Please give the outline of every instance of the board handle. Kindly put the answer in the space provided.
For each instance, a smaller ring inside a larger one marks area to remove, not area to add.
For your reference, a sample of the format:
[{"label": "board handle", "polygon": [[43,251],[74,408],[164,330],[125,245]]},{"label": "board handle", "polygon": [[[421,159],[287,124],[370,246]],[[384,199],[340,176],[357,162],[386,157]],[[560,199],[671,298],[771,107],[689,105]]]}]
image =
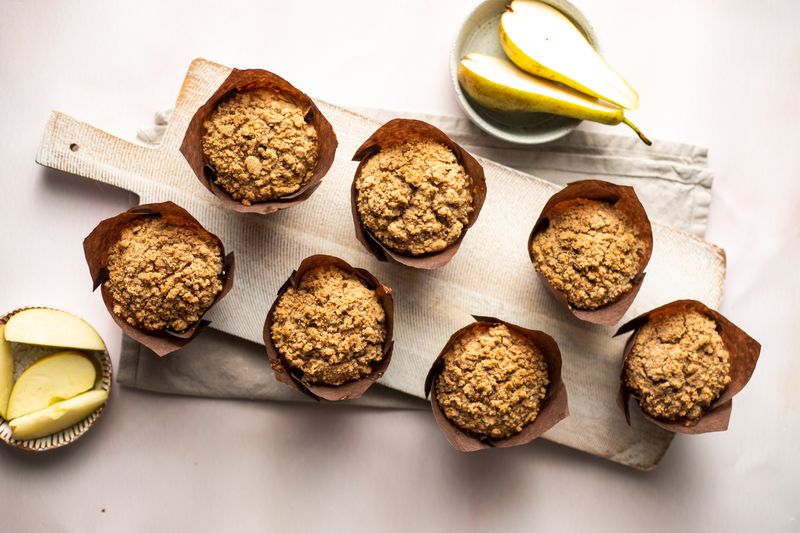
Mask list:
[{"label": "board handle", "polygon": [[140,196],[145,186],[145,167],[156,155],[156,149],[138,145],[115,136],[57,111],[53,111],[45,128],[44,134],[35,159],[41,165],[82,176],[128,190]]}]

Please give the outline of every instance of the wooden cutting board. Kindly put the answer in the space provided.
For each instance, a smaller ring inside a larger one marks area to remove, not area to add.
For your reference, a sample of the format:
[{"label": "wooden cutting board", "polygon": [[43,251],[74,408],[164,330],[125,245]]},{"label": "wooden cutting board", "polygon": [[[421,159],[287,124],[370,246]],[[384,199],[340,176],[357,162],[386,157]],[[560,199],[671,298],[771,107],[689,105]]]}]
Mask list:
[{"label": "wooden cutting board", "polygon": [[[396,292],[396,347],[391,366],[380,382],[389,387],[421,398],[427,369],[452,332],[471,321],[471,315],[493,316],[551,334],[561,346],[571,415],[548,432],[543,438],[639,469],[649,469],[656,465],[670,444],[673,435],[645,421],[637,409],[632,411],[632,426],[628,426],[615,403],[624,338],[611,338],[615,328],[581,323],[554,301],[536,278],[526,250],[527,237],[540,209],[560,187],[482,158],[489,192],[483,211],[452,262],[438,271],[424,272],[375,261],[354,238],[348,192],[356,166],[350,160],[356,149],[380,124],[348,110],[316,100],[318,106],[333,125],[340,143],[335,162],[319,189],[302,205],[268,216],[238,214],[227,210],[197,181],[178,149],[191,116],[229,74],[230,68],[198,58],[191,65],[180,92],[162,144],[153,148],[130,143],[58,112],[51,114],[36,160],[40,164],[120,187],[138,195],[142,203],[172,200],[188,210],[237,254],[237,277],[233,291],[209,314],[214,328],[260,344],[264,317],[279,287],[304,257],[320,252],[342,257],[353,265],[369,269]],[[664,226],[653,224],[654,251],[641,292],[623,320],[678,298],[695,298],[716,309],[721,301],[725,267],[724,253],[714,245]]]}]

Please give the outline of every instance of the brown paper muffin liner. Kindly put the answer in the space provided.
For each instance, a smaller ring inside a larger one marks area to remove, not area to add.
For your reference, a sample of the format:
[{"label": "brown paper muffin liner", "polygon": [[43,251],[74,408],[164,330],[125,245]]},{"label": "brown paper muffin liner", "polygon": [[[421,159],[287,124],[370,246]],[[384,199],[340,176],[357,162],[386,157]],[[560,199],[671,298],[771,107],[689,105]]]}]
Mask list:
[{"label": "brown paper muffin liner", "polygon": [[[524,328],[492,317],[473,316],[476,321],[454,332],[433,363],[425,381],[425,394],[430,396],[431,408],[437,424],[450,444],[459,451],[468,452],[491,448],[506,448],[526,444],[539,437],[569,415],[567,392],[561,374],[562,361],[559,347],[552,337],[543,332]],[[434,383],[444,367],[443,357],[461,336],[474,330],[501,324],[505,324],[510,329],[530,340],[543,354],[547,367],[550,384],[540,412],[534,421],[526,425],[519,434],[500,439],[492,439],[484,435],[473,434],[458,427],[445,417],[438,403]]]},{"label": "brown paper muffin liner", "polygon": [[612,302],[593,310],[579,309],[570,304],[565,295],[553,286],[547,278],[536,269],[536,273],[552,295],[569,309],[571,313],[579,319],[587,322],[604,325],[614,325],[619,321],[630,306],[638,293],[645,276],[644,271],[652,255],[653,241],[651,224],[647,214],[632,187],[618,185],[599,180],[583,180],[571,183],[550,198],[543,208],[531,232],[527,245],[531,262],[535,265],[534,257],[531,248],[534,236],[548,227],[550,214],[557,205],[565,201],[577,199],[590,199],[609,203],[622,212],[637,231],[645,246],[644,254],[640,261],[637,273],[632,282],[632,288]]},{"label": "brown paper muffin liner", "polygon": [[761,345],[746,333],[716,311],[695,300],[677,300],[642,314],[623,325],[615,335],[619,335],[633,331],[625,346],[620,375],[620,383],[617,399],[618,404],[630,425],[629,399],[633,396],[624,384],[624,369],[639,328],[646,324],[651,316],[695,311],[715,321],[718,331],[729,354],[731,382],[722,393],[693,425],[686,426],[682,420],[672,421],[660,420],[642,411],[643,415],[653,423],[669,431],[688,434],[697,434],[727,430],[732,409],[732,398],[746,385],[753,373],[760,354]]},{"label": "brown paper muffin liner", "polygon": [[[263,214],[269,214],[299,204],[310,197],[332,165],[338,143],[333,128],[312,100],[304,93],[276,74],[260,69],[233,70],[212,96],[196,111],[187,128],[180,150],[200,182],[221,201],[226,208],[239,212]],[[305,121],[313,125],[318,135],[318,159],[316,167],[310,179],[294,193],[278,198],[260,202],[247,206],[234,199],[223,189],[216,184],[216,173],[205,157],[202,147],[202,138],[205,132],[205,124],[219,103],[238,92],[245,92],[257,89],[267,89],[287,96],[309,110],[305,117]]]},{"label": "brown paper muffin liner", "polygon": [[[93,282],[93,290],[101,287],[102,298],[109,313],[115,322],[125,334],[144,345],[160,356],[164,356],[177,350],[189,343],[210,322],[201,318],[229,292],[233,285],[235,266],[234,253],[225,254],[224,245],[217,236],[209,232],[188,212],[172,202],[140,205],[116,216],[102,221],[85,239],[83,243],[85,256]],[[118,241],[124,228],[137,219],[143,217],[165,217],[170,224],[188,227],[200,234],[210,238],[217,243],[224,257],[224,269],[221,275],[222,289],[197,322],[184,331],[178,332],[169,330],[151,331],[131,325],[123,318],[119,317],[113,312],[114,300],[103,283],[110,277],[107,268],[109,251]]]},{"label": "brown paper muffin liner", "polygon": [[[102,351],[96,351],[78,350],[89,356],[97,371],[97,383],[94,388],[104,390],[110,395],[105,403],[87,417],[73,425],[57,433],[35,439],[25,440],[15,440],[8,422],[0,416],[0,440],[10,446],[24,451],[35,452],[49,451],[73,443],[81,437],[91,428],[104,412],[111,398],[113,371],[112,362],[107,349]],[[4,324],[15,314],[28,309],[47,309],[48,307],[35,306],[19,308],[0,317],[0,324]],[[59,347],[53,347],[54,351]]]},{"label": "brown paper muffin liner", "polygon": [[[355,228],[356,237],[378,260],[389,261],[419,269],[435,269],[443,266],[452,259],[469,229],[477,219],[486,197],[486,183],[482,166],[465,150],[437,128],[423,121],[408,119],[393,119],[376,130],[359,148],[353,156],[353,161],[360,161],[351,186],[351,210]],[[413,140],[427,140],[441,143],[450,148],[456,156],[457,160],[471,179],[473,210],[459,237],[455,242],[439,252],[415,256],[394,251],[387,247],[362,224],[357,207],[356,181],[364,165],[369,158],[379,152],[381,148]]]},{"label": "brown paper muffin liner", "polygon": [[[366,270],[353,267],[342,259],[327,255],[314,255],[303,260],[300,265],[278,291],[277,296],[267,315],[263,330],[263,337],[268,358],[277,380],[290,386],[306,394],[316,400],[339,401],[359,398],[378,379],[384,374],[390,363],[394,344],[393,336],[394,318],[394,308],[392,290],[380,282],[376,277]],[[375,363],[370,374],[359,379],[336,386],[304,382],[274,345],[271,333],[274,314],[281,296],[290,288],[297,288],[307,272],[321,266],[330,266],[337,267],[357,277],[365,283],[368,288],[376,291],[385,315],[386,336],[383,346],[383,358]]]}]

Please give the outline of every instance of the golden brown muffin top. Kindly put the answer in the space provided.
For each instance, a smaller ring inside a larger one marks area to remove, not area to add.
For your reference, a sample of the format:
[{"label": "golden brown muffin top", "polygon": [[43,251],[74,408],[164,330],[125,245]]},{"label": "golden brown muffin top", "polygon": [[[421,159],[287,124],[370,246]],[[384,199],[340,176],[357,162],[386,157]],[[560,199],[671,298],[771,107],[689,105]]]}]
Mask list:
[{"label": "golden brown muffin top", "polygon": [[204,125],[206,131],[202,139],[202,151],[216,172],[216,183],[234,199],[245,205],[278,198],[294,193],[312,177],[318,160],[318,140],[315,128],[304,120],[308,111],[286,97],[268,90],[260,89],[235,94],[218,105]]},{"label": "golden brown muffin top", "polygon": [[178,332],[185,330],[198,321],[222,289],[223,258],[221,249],[213,240],[187,227],[171,225],[162,217],[154,218],[148,217],[136,220],[122,231],[119,241],[110,249],[107,267],[110,276],[104,284],[114,301],[113,312],[133,326],[153,331],[172,330]]},{"label": "golden brown muffin top", "polygon": [[629,391],[638,398],[641,408],[653,417],[670,421],[683,420],[689,425],[700,418],[706,408],[717,399],[731,381],[729,355],[713,320],[697,312],[652,315],[647,323],[637,330],[634,342],[625,363],[624,382]]},{"label": "golden brown muffin top", "polygon": [[385,312],[375,291],[367,287],[361,279],[337,267],[323,266],[308,271],[301,280],[297,288],[289,288],[280,298],[273,315],[271,334],[275,348],[283,356],[290,366],[302,372],[302,379],[310,383],[321,383],[329,385],[338,385],[359,379],[372,373],[375,363],[383,359],[383,344],[386,337]]},{"label": "golden brown muffin top", "polygon": [[414,255],[438,252],[452,244],[459,238],[473,211],[471,181],[453,152],[444,144],[427,141],[411,141],[383,148],[364,163],[356,179],[357,207],[361,222],[377,239],[394,251]]},{"label": "golden brown muffin top", "polygon": [[559,203],[550,214],[548,227],[534,236],[531,247],[535,268],[560,292],[564,294],[570,304],[579,309],[594,309],[612,302],[631,289],[633,280],[637,274],[640,261],[645,252],[645,246],[622,212],[606,202],[583,199],[576,199]]},{"label": "golden brown muffin top", "polygon": [[540,350],[527,339],[501,324],[495,326],[473,329],[460,336],[443,357],[444,366],[435,383],[436,399],[445,417],[463,430],[493,438],[505,438],[521,432],[524,426],[534,421],[538,415],[549,384],[546,362]]}]

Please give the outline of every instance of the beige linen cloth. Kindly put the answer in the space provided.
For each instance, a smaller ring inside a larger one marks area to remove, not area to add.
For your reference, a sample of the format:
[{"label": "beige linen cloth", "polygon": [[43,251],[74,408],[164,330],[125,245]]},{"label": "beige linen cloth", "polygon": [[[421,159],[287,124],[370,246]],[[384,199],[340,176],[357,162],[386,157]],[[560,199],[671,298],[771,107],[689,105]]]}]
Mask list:
[{"label": "beige linen cloth", "polygon": [[725,259],[720,250],[696,237],[705,227],[712,177],[706,165],[706,151],[690,146],[659,142],[647,149],[634,138],[582,132],[539,148],[520,148],[490,139],[460,119],[421,117],[441,127],[478,157],[486,172],[488,193],[482,212],[451,263],[436,271],[420,271],[377,261],[354,238],[348,191],[357,165],[350,160],[357,147],[390,115],[384,112],[361,114],[321,101],[316,102],[335,129],[339,142],[336,160],[318,190],[301,205],[265,217],[227,211],[196,179],[177,149],[192,115],[229,74],[229,68],[199,58],[192,63],[160,145],[138,146],[56,111],[50,116],[36,160],[42,164],[130,190],[132,200],[144,203],[172,200],[185,208],[237,254],[237,271],[233,289],[209,314],[212,326],[181,351],[160,359],[126,339],[117,380],[124,385],[160,392],[203,396],[304,401],[302,396],[274,380],[262,344],[263,321],[278,289],[304,257],[317,253],[331,254],[372,272],[395,291],[395,352],[387,373],[358,404],[388,407],[425,407],[423,387],[428,368],[450,335],[478,315],[493,316],[553,335],[563,353],[563,376],[569,395],[570,416],[545,434],[544,438],[637,468],[652,468],[666,450],[673,435],[648,422],[634,409],[630,428],[615,403],[624,338],[612,338],[615,329],[579,322],[546,291],[535,275],[526,250],[528,234],[545,201],[564,183],[578,179],[597,178],[635,185],[653,221],[654,249],[643,287],[623,320],[678,298],[694,298],[716,309],[721,301]]}]

